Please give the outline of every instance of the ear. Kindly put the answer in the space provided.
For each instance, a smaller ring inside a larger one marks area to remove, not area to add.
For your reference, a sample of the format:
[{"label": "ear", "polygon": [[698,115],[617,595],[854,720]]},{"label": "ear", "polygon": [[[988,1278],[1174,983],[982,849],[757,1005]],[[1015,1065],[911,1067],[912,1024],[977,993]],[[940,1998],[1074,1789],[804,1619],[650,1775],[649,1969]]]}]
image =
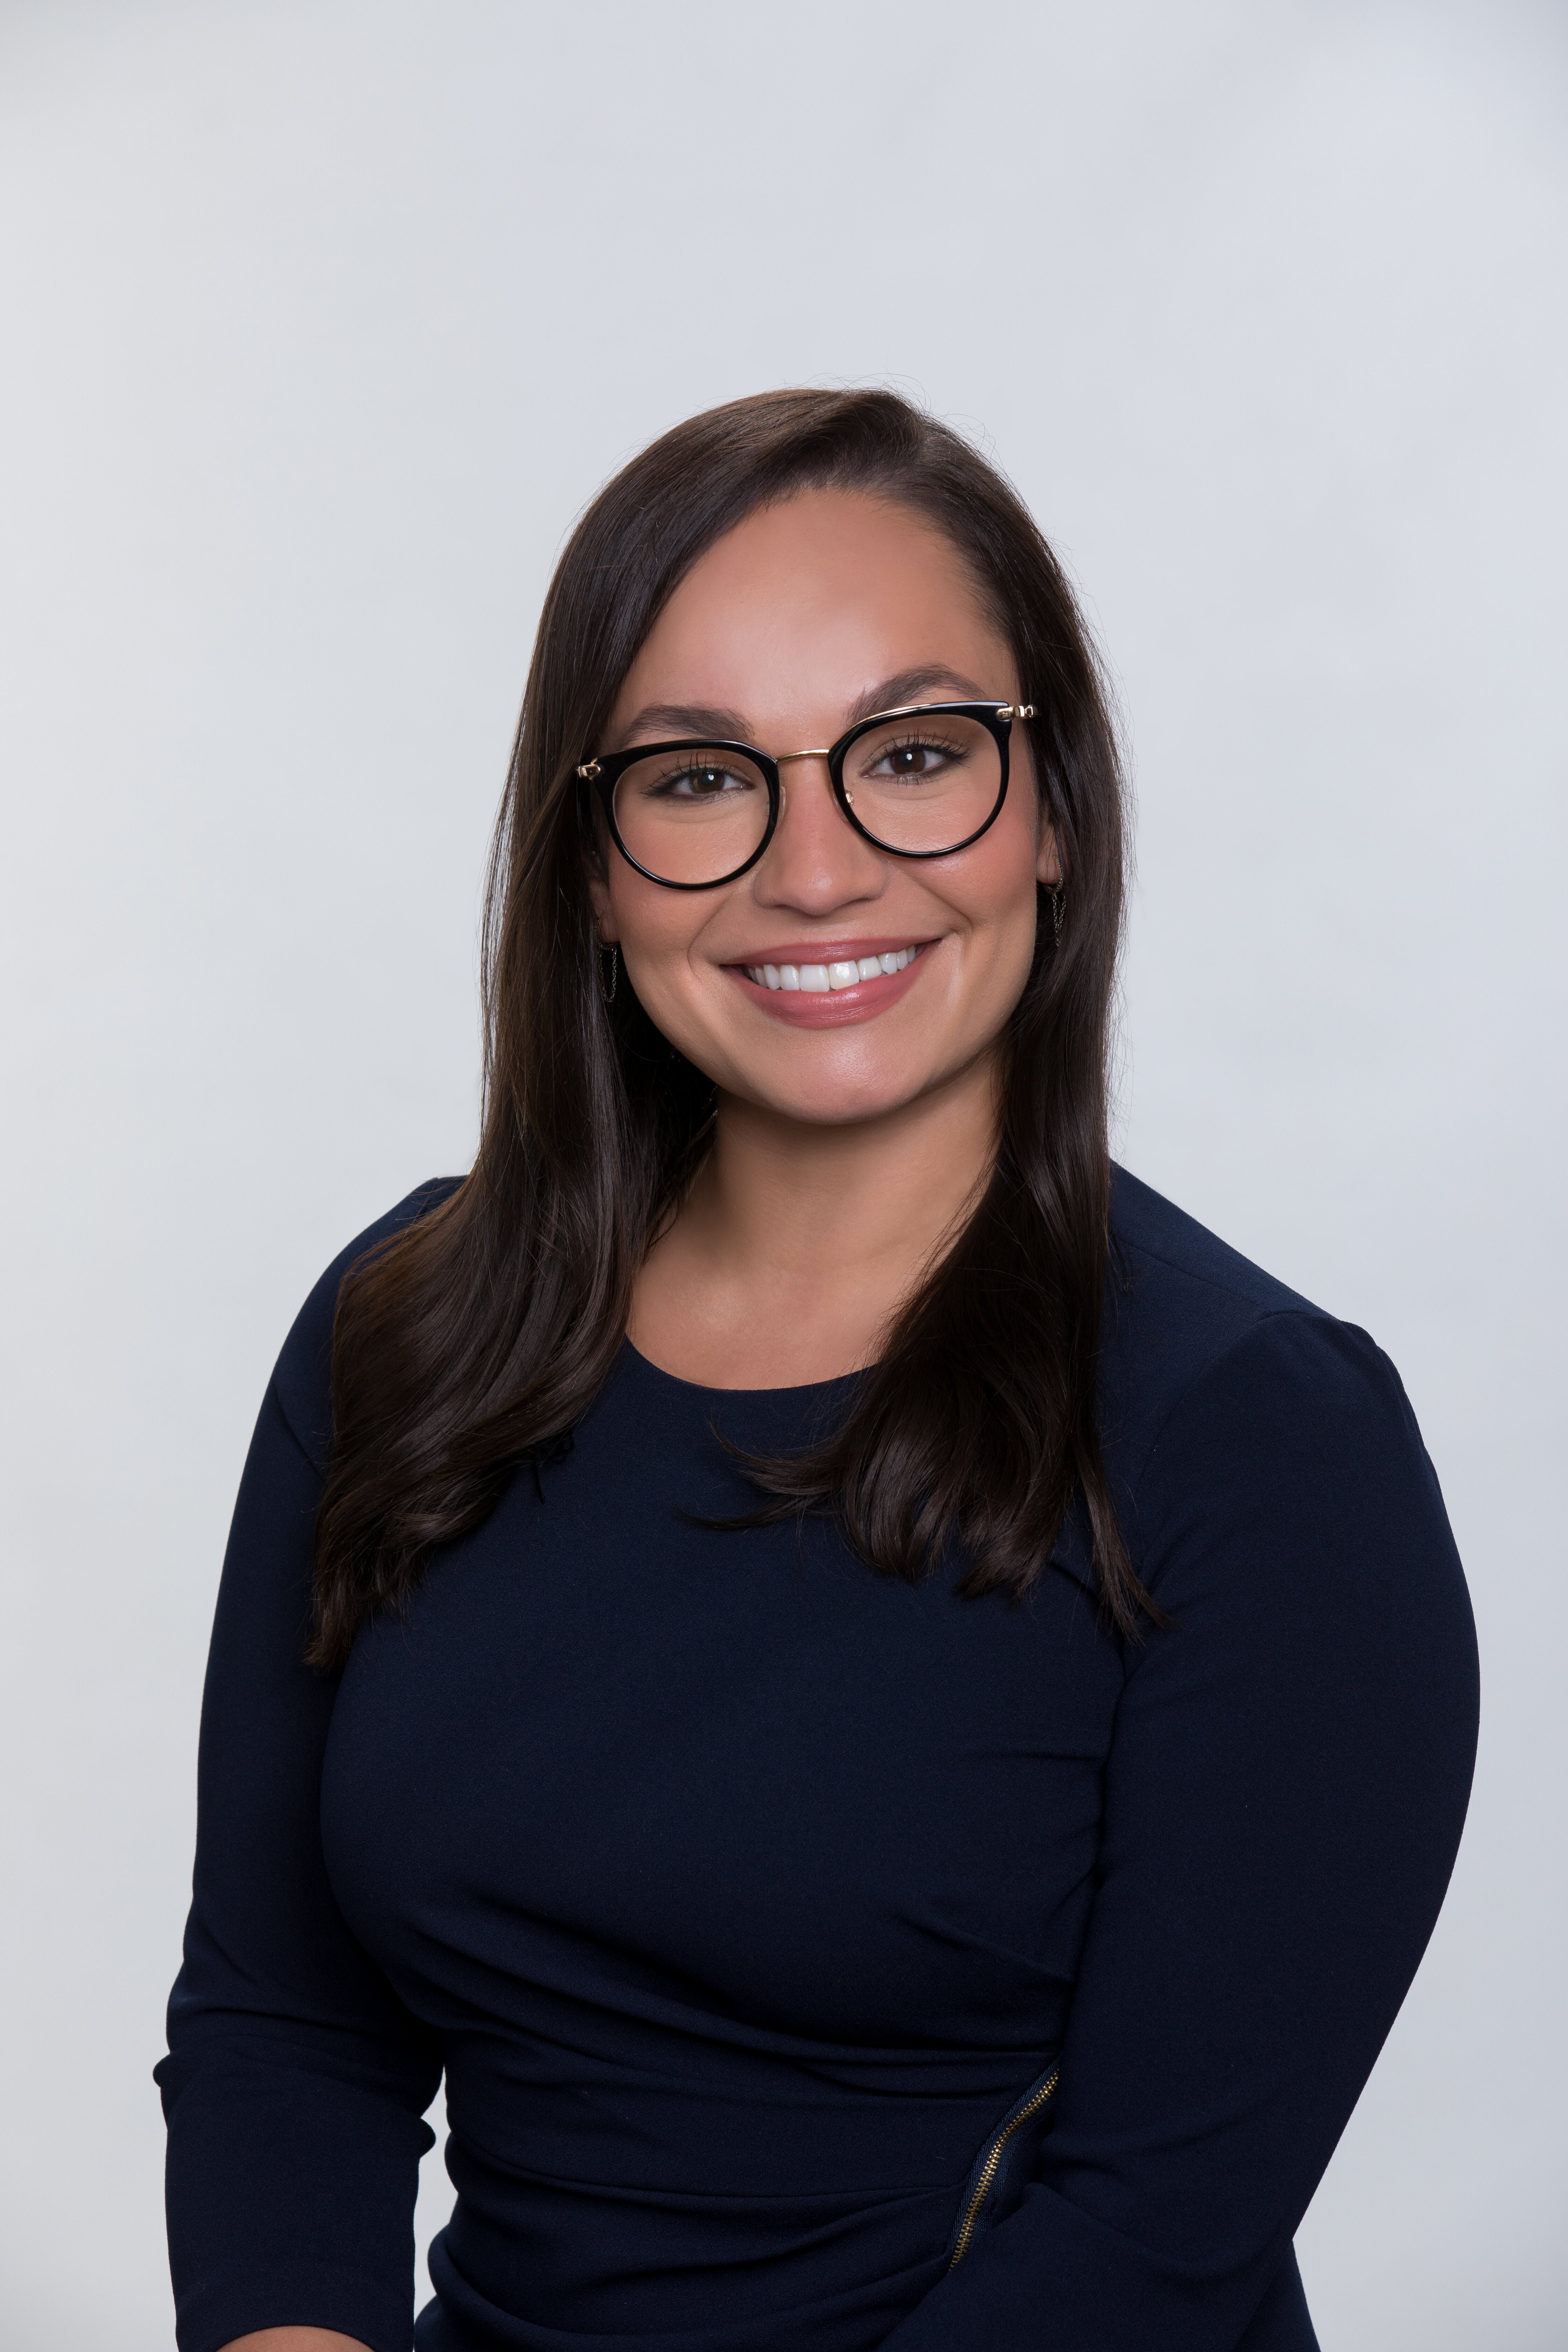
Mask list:
[{"label": "ear", "polygon": [[1039,882],[1048,889],[1059,887],[1063,879],[1063,866],[1055,828],[1047,824],[1041,828],[1037,861],[1037,876]]}]

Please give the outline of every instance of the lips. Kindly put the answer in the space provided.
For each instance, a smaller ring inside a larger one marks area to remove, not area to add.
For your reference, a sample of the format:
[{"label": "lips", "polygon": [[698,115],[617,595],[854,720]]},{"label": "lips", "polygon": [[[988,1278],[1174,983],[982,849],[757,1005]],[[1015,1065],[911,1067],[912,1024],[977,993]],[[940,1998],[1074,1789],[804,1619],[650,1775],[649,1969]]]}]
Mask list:
[{"label": "lips", "polygon": [[730,975],[754,1006],[790,1028],[831,1029],[873,1018],[896,1003],[917,980],[932,940],[902,940],[893,938],[782,943],[772,955],[729,965]]}]

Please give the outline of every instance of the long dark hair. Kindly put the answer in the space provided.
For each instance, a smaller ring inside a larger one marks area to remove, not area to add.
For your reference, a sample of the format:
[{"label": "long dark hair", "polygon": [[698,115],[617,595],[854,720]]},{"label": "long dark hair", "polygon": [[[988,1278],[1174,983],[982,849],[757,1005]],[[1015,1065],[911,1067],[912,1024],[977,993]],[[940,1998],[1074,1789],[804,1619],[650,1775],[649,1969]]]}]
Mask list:
[{"label": "long dark hair", "polygon": [[1109,1248],[1108,1030],[1123,896],[1123,786],[1103,679],[1068,580],[1020,499],[965,440],[888,391],[789,390],[735,402],[680,424],[628,464],[593,501],[571,537],[545,600],[490,861],[484,940],[485,1106],[477,1163],[455,1192],[355,1265],[339,1293],[331,1367],[332,1451],[316,1525],[315,1664],[341,1664],[365,1617],[405,1600],[433,1550],[479,1525],[520,1466],[557,1454],[607,1377],[624,1338],[634,1281],[650,1244],[679,1203],[712,1135],[714,1087],[661,1039],[625,981],[606,1007],[585,880],[590,855],[574,766],[595,749],[620,687],[656,616],[695,560],[754,509],[808,487],[849,487],[899,501],[937,524],[965,557],[1015,656],[1037,771],[1066,864],[1066,909],[1059,940],[1043,905],[1032,971],[1008,1027],[995,1167],[966,1228],[898,1316],[830,1442],[803,1458],[750,1464],[762,1518],[829,1510],[871,1570],[914,1580],[954,1544],[966,1560],[963,1590],[1025,1592],[1040,1573],[1076,1495],[1087,1515],[1102,1606],[1125,1633],[1149,1606],[1129,1562],[1107,1486],[1095,1416],[1098,1344]]}]

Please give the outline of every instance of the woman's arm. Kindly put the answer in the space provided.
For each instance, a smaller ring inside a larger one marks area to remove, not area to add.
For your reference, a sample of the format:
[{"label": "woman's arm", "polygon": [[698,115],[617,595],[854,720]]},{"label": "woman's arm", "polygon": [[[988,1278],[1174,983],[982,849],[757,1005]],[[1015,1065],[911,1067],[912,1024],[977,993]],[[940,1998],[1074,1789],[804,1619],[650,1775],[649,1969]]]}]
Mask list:
[{"label": "woman's arm", "polygon": [[422,2118],[440,2083],[440,2052],[348,1929],[328,1879],[320,1831],[321,1767],[336,1696],[334,1684],[300,1663],[310,1622],[312,1528],[324,1449],[327,1365],[340,1260],[312,1295],[287,1342],[260,1413],[240,1488],[220,1589],[202,1711],[196,1865],[183,1968],[169,2002],[169,2054],[156,2070],[169,2124],[166,2207],[181,2352],[254,2339],[408,2352],[414,2302],[413,2214],[419,2159],[434,2138]]},{"label": "woman's arm", "polygon": [[1290,2241],[1414,1975],[1444,1895],[1468,1801],[1478,1711],[1471,1613],[1437,1487],[1395,1373],[1362,1332],[1295,1312],[1270,1317],[1209,1367],[1173,1412],[1147,1460],[1128,1524],[1142,1575],[1175,1622],[1131,1654],[1106,1778],[1099,1883],[1062,2058],[1058,2112],[1039,2182],[893,2332],[885,2352],[1211,2352],[1310,2341],[1289,2263]]}]

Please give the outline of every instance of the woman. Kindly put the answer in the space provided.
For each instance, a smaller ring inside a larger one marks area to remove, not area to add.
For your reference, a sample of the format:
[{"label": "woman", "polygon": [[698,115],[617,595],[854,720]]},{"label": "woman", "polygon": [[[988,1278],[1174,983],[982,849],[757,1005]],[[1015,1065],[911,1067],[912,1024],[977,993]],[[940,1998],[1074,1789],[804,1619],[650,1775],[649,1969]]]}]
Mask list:
[{"label": "woman", "polygon": [[[1438,1490],[1394,1371],[1371,1343],[1249,1265],[1108,1160],[1105,1055],[1123,873],[1118,761],[1095,662],[1064,576],[1016,496],[967,446],[889,394],[791,392],[731,404],[668,434],[604,490],[565,551],[542,617],[491,876],[487,1114],[471,1176],[426,1186],[345,1250],[304,1307],[263,1405],[226,1559],[205,1701],[195,1895],[160,2078],[170,2124],[169,2216],[183,2352],[1304,2352],[1314,2341],[1289,2242],[1416,1967],[1443,1896],[1466,1806],[1477,1718],[1473,1628]],[[430,2260],[437,2296],[413,2326],[410,2210],[443,2069],[458,2206]]]}]

